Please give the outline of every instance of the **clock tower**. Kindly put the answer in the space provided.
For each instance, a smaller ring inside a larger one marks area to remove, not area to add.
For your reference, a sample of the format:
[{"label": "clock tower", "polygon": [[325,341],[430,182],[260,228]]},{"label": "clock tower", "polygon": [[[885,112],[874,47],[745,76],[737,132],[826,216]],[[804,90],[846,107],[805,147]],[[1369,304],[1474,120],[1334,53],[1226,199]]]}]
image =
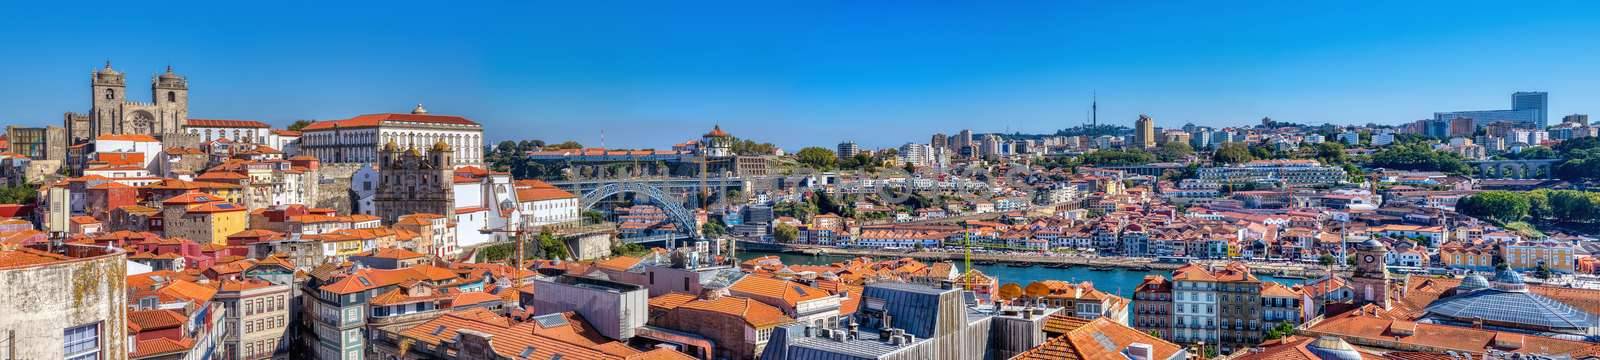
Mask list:
[{"label": "clock tower", "polygon": [[1376,304],[1386,309],[1388,308],[1389,277],[1386,266],[1385,258],[1388,251],[1387,247],[1375,239],[1369,239],[1357,246],[1355,254],[1355,268],[1350,283],[1354,293],[1355,301],[1357,305],[1368,303]]}]

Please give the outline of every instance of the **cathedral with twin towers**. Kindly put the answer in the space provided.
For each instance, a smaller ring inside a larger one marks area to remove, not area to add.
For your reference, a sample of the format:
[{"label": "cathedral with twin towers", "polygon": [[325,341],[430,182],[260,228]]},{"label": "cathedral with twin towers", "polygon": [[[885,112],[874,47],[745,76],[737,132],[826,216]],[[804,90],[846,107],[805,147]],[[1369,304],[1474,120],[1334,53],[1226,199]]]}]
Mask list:
[{"label": "cathedral with twin towers", "polygon": [[132,100],[127,91],[125,74],[112,68],[108,60],[104,68],[96,70],[91,74],[92,106],[88,113],[69,112],[64,115],[64,123],[72,143],[83,143],[102,135],[115,134],[138,134],[159,137],[169,134],[181,134],[188,117],[188,88],[186,78],[175,73],[169,65],[165,72],[151,78],[151,99],[147,101]]}]

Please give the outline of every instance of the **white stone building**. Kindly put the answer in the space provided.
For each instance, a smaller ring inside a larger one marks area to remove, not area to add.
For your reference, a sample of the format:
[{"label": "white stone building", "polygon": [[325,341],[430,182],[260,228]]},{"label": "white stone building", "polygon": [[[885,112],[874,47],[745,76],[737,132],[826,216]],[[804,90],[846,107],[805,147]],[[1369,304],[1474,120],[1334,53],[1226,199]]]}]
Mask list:
[{"label": "white stone building", "polygon": [[438,142],[445,142],[453,151],[453,166],[479,165],[482,161],[483,130],[480,124],[461,116],[441,115],[431,115],[420,104],[409,114],[368,114],[342,120],[318,121],[302,129],[299,147],[299,152],[314,156],[327,163],[377,163],[381,147],[392,142],[402,149],[414,148],[425,149]]},{"label": "white stone building", "polygon": [[196,136],[203,142],[209,142],[216,139],[229,139],[235,142],[259,144],[266,144],[271,130],[269,125],[262,122],[250,120],[193,119],[186,119],[185,131]]},{"label": "white stone building", "polygon": [[287,156],[294,156],[299,154],[299,144],[302,133],[298,131],[284,130],[271,130],[268,134],[265,144],[281,151]]}]

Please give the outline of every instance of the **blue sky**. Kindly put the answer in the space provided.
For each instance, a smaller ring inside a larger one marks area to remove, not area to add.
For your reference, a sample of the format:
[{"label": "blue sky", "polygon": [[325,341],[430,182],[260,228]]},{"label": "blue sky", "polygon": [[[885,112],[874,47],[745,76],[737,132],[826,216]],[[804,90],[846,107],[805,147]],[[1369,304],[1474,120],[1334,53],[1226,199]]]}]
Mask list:
[{"label": "blue sky", "polygon": [[1600,2],[1333,2],[1311,3],[1056,1],[857,1],[513,2],[442,6],[446,2],[244,2],[84,2],[5,2],[0,9],[0,124],[59,124],[63,112],[88,110],[88,74],[107,59],[130,76],[132,98],[145,97],[145,79],[170,64],[191,80],[191,118],[259,119],[282,127],[295,119],[336,119],[366,113],[407,111],[419,101],[435,113],[463,115],[483,123],[490,139],[572,140],[615,148],[667,147],[719,124],[737,136],[774,142],[788,149],[849,139],[873,147],[927,141],[928,134],[970,128],[976,131],[1046,132],[1085,121],[1090,94],[1099,93],[1101,122],[1130,125],[1140,112],[1152,115],[1160,126],[1248,124],[1263,117],[1309,123],[1399,123],[1428,117],[1435,111],[1509,108],[1509,93],[1520,90],[1549,90],[1552,115],[1595,112],[1600,104]]}]

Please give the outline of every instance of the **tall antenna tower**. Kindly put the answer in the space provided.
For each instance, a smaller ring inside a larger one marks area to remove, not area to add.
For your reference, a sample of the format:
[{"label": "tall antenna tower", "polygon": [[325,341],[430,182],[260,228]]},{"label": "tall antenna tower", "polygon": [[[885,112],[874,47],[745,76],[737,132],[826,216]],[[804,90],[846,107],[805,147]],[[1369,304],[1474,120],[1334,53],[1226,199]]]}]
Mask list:
[{"label": "tall antenna tower", "polygon": [[1098,129],[1097,118],[1097,92],[1092,92],[1091,115],[1091,136],[1097,136]]}]

